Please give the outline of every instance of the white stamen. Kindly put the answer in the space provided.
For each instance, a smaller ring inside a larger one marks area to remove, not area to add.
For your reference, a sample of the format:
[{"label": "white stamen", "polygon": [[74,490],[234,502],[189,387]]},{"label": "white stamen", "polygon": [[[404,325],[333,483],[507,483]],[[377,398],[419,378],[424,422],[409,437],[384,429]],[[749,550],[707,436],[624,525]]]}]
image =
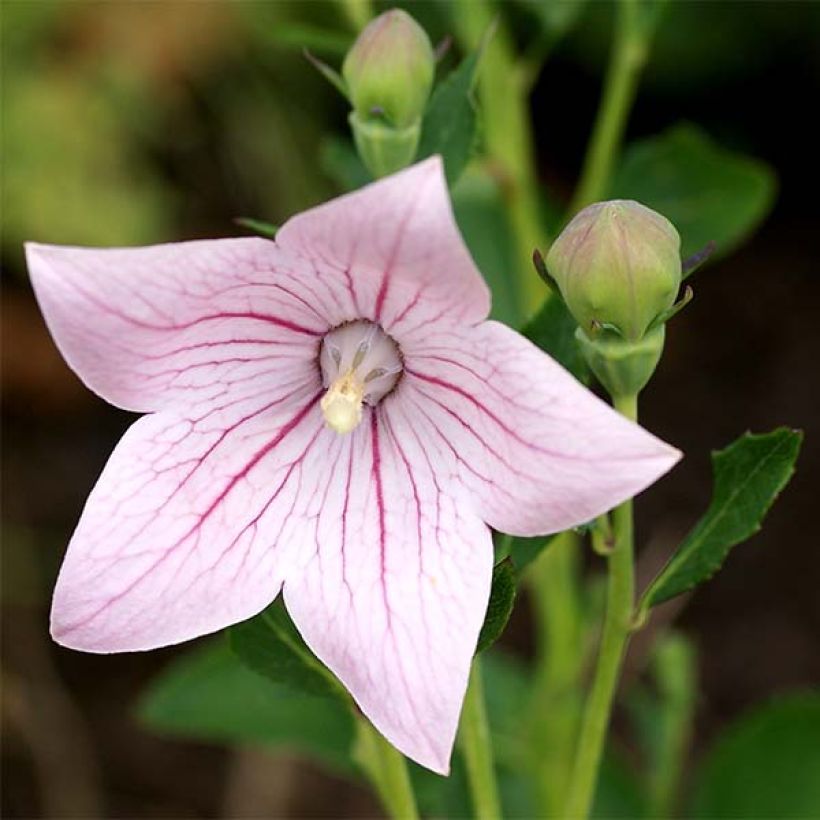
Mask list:
[{"label": "white stamen", "polygon": [[319,358],[324,385],[328,388],[320,403],[327,426],[341,434],[351,432],[361,422],[363,402],[374,406],[394,388],[402,372],[402,361],[397,345],[377,324],[364,320],[343,324],[329,332],[324,338]]}]

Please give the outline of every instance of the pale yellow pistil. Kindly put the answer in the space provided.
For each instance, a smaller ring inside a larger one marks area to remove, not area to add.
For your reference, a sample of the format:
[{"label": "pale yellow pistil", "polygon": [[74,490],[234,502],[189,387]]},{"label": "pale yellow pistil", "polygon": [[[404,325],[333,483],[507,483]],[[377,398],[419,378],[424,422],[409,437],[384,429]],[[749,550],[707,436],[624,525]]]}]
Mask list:
[{"label": "pale yellow pistil", "polygon": [[351,369],[334,380],[321,400],[320,404],[324,417],[327,426],[339,434],[346,434],[352,431],[360,424],[362,417],[362,406],[364,398],[364,384],[357,376],[355,370]]}]

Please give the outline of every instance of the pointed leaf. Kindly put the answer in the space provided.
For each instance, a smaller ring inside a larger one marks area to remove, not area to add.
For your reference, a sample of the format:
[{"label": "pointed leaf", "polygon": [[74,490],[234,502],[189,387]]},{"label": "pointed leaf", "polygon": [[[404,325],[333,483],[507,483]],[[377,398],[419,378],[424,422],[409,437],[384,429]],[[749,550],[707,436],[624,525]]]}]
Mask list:
[{"label": "pointed leaf", "polygon": [[475,52],[467,56],[455,70],[435,88],[424,117],[418,153],[418,158],[422,159],[439,153],[444,159],[446,177],[450,186],[456,182],[469,160],[476,133],[476,114],[472,93],[477,69],[483,50],[483,44]]},{"label": "pointed leaf", "polygon": [[274,682],[298,692],[325,697],[336,697],[348,702],[348,697],[341,685],[332,674],[315,656],[305,644],[280,601],[276,601],[260,614],[229,629],[230,646],[246,666]]},{"label": "pointed leaf", "polygon": [[626,151],[611,186],[609,197],[635,199],[663,214],[675,225],[681,236],[683,257],[694,254],[712,240],[716,243],[718,255],[727,253],[757,227],[772,207],[776,184],[772,170],[760,161],[722,148],[698,127],[684,122],[659,135],[633,144]]},{"label": "pointed leaf", "polygon": [[759,530],[764,516],[793,473],[803,436],[801,431],[779,428],[769,434],[759,435],[746,434],[722,451],[713,454],[714,489],[712,501],[705,515],[689,534],[664,568],[649,586],[643,596],[641,606],[643,611],[688,590],[711,577],[720,567],[732,547],[746,539]]},{"label": "pointed leaf", "polygon": [[223,639],[202,646],[174,661],[151,683],[140,699],[137,710],[140,721],[155,731],[172,736],[200,740],[237,743],[259,743],[275,748],[302,753],[343,772],[353,771],[349,753],[354,735],[354,720],[349,710],[335,701],[295,693],[248,669],[235,655]]},{"label": "pointed leaf", "polygon": [[477,652],[481,652],[489,647],[501,636],[511,614],[514,604],[516,592],[516,572],[512,560],[507,558],[494,566],[491,592],[486,615],[478,640]]},{"label": "pointed leaf", "polygon": [[306,47],[303,51],[304,56],[328,81],[341,95],[347,99],[349,95],[347,87],[343,77],[333,68],[314,56]]}]

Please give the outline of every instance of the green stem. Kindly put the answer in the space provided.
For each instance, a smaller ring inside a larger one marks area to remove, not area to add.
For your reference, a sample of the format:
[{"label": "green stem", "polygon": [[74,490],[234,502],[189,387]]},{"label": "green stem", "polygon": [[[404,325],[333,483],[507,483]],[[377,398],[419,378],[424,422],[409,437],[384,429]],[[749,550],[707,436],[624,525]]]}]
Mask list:
[{"label": "green stem", "polygon": [[538,557],[529,574],[536,622],[537,651],[529,731],[533,784],[541,815],[545,817],[561,816],[571,771],[572,753],[580,716],[580,699],[578,693],[578,683],[584,661],[582,604],[579,596],[580,578],[580,555],[577,535],[571,532],[563,532]]},{"label": "green stem", "polygon": [[488,29],[495,23],[496,29],[484,55],[478,77],[484,141],[491,171],[499,177],[516,245],[517,264],[513,273],[518,281],[519,310],[524,319],[534,314],[549,294],[532,267],[532,252],[536,247],[546,253],[549,243],[540,215],[534,145],[529,112],[529,87],[511,35],[498,11],[497,5],[486,0],[472,0],[450,4],[458,37],[465,49],[475,49]]},{"label": "green stem", "polygon": [[[574,820],[588,817],[594,796],[615,693],[623,658],[630,633],[634,602],[633,524],[632,500],[628,500],[615,509],[612,514],[614,545],[608,560],[608,585],[606,611],[594,678],[585,706],[566,807],[565,816]],[[614,397],[614,405],[622,414],[633,421],[637,420],[637,395]]]},{"label": "green stem", "polygon": [[598,201],[607,195],[613,167],[621,145],[628,115],[635,97],[640,74],[648,56],[648,37],[650,26],[641,24],[639,0],[620,0],[617,13],[616,33],[601,101],[585,159],[581,176],[570,210],[573,214],[592,202]]},{"label": "green stem", "polygon": [[695,668],[696,664],[694,647],[682,636],[673,633],[665,635],[658,643],[653,656],[653,672],[660,698],[661,710],[655,734],[656,744],[650,748],[651,759],[646,780],[647,802],[647,817],[672,817],[675,813],[675,805],[687,752],[691,739],[691,732],[696,693]]},{"label": "green stem", "polygon": [[467,769],[467,773],[475,816],[480,820],[497,820],[502,816],[494,765],[490,731],[486,712],[480,661],[477,656],[473,661],[469,684],[462,712],[459,738]]},{"label": "green stem", "polygon": [[365,27],[374,15],[372,0],[341,0],[341,7],[344,14],[353,31],[358,32]]},{"label": "green stem", "polygon": [[367,719],[360,715],[356,719],[357,731],[356,746],[354,756],[369,778],[389,816],[398,820],[415,820],[419,817],[415,799],[405,759],[395,748],[374,729]]}]

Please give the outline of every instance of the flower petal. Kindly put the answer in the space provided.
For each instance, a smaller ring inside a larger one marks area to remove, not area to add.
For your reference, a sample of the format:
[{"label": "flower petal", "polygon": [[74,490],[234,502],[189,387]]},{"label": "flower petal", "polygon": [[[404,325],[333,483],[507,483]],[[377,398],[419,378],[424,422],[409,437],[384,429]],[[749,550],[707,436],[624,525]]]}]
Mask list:
[{"label": "flower petal", "polygon": [[320,337],[334,322],[338,311],[325,288],[312,287],[317,275],[311,267],[261,238],[188,242],[133,249],[85,249],[28,244],[27,257],[33,285],[50,330],[68,363],[91,389],[116,406],[141,412],[218,400],[228,385],[265,371],[272,380],[286,378],[293,369],[315,359]]},{"label": "flower petal", "polygon": [[60,644],[94,653],[150,649],[209,633],[258,613],[278,595],[290,550],[298,549],[307,527],[304,510],[322,477],[303,466],[313,445],[332,455],[333,437],[323,427],[317,403],[321,392],[316,374],[297,382],[231,399],[199,415],[169,411],[143,417],[130,428],[116,448],[90,496],[70,544],[57,584],[52,607],[52,635]]},{"label": "flower petal", "polygon": [[459,460],[462,479],[479,501],[479,513],[493,528],[516,535],[531,536],[560,531],[590,520],[647,487],[675,464],[682,454],[617,413],[580,384],[557,363],[517,333],[496,322],[486,322],[459,335],[444,331],[429,333],[427,339],[405,350],[406,395],[440,440],[449,442]]},{"label": "flower petal", "polygon": [[489,311],[489,290],[468,253],[454,220],[440,157],[433,157],[412,167],[296,216],[287,222],[277,234],[277,244],[313,261],[318,269],[332,268],[346,277],[360,317],[379,322],[390,334],[397,335],[402,325],[419,326],[433,318],[472,323],[485,319]]},{"label": "flower petal", "polygon": [[422,438],[403,406],[400,387],[376,409],[369,412],[331,469],[337,476],[317,518],[316,550],[305,556],[304,568],[287,576],[283,590],[287,608],[309,647],[344,683],[373,724],[404,754],[439,773],[447,772],[471,661],[489,597],[493,553],[489,531],[476,515],[457,481],[454,457],[441,442]]}]

